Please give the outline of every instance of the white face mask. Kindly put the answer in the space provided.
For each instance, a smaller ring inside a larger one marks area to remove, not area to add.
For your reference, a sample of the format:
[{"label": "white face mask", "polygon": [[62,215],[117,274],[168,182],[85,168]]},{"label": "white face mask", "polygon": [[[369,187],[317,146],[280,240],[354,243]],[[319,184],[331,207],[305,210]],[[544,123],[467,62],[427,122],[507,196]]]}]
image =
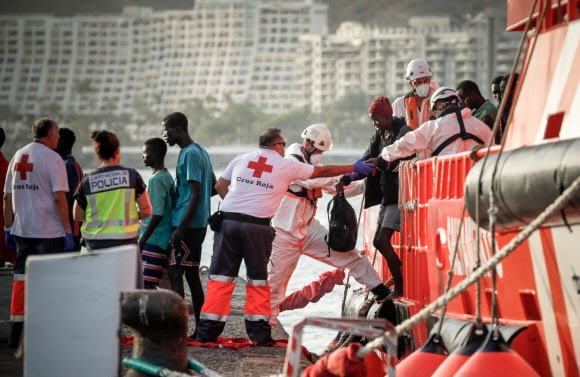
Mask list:
[{"label": "white face mask", "polygon": [[428,83],[424,83],[417,86],[415,89],[416,94],[421,97],[427,97],[427,96],[429,92],[430,86]]},{"label": "white face mask", "polygon": [[317,166],[321,165],[322,157],[323,157],[322,153],[318,153],[310,156],[310,160],[309,158],[311,164]]}]

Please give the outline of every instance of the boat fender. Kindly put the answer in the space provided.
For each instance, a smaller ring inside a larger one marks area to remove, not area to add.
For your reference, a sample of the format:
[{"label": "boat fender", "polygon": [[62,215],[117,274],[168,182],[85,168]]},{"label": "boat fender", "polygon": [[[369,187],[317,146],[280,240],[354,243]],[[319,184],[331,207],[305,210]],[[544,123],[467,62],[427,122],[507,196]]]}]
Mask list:
[{"label": "boat fender", "polygon": [[[493,184],[496,213],[496,231],[514,230],[526,226],[532,221],[561,195],[580,174],[580,138],[572,139],[525,147],[502,153]],[[487,209],[489,204],[491,178],[498,155],[490,155],[486,163],[481,181],[479,179],[483,166],[484,159],[477,162],[472,168],[466,178],[464,197],[469,215],[485,229],[489,230],[489,221]],[[580,224],[580,191],[559,213],[558,211],[543,224],[549,226]],[[480,197],[479,219],[476,219],[475,212],[478,186],[481,190]]]},{"label": "boat fender", "polygon": [[[467,344],[471,335],[473,323],[474,322],[446,317],[442,326],[440,334],[449,352],[453,352],[457,349]],[[526,329],[526,326],[510,325],[499,325],[499,332],[509,345],[520,333]],[[430,336],[431,335],[435,334],[438,326],[433,326]],[[487,324],[487,330],[491,332],[491,326]]]}]

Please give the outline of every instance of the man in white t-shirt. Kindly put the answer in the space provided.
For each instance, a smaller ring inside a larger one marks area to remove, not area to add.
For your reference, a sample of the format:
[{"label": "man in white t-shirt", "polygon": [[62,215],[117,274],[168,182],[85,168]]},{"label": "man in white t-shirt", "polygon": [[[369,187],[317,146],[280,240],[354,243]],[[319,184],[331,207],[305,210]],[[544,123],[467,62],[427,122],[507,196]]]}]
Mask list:
[{"label": "man in white t-shirt", "polygon": [[34,141],[17,151],[9,164],[4,189],[4,212],[6,243],[14,245],[17,251],[17,259],[14,268],[14,276],[11,309],[12,329],[8,346],[14,348],[18,346],[23,325],[24,311],[25,269],[26,260],[29,255],[49,254],[72,250],[74,244],[69,217],[67,200],[65,194],[68,190],[68,182],[65,164],[59,154],[55,152],[59,138],[59,127],[55,121],[42,117],[35,122],[32,129]]},{"label": "man in white t-shirt", "polygon": [[374,167],[359,160],[353,165],[329,165],[320,167],[302,163],[293,158],[284,158],[285,141],[280,129],[271,128],[264,131],[259,137],[259,150],[235,157],[229,164],[215,186],[217,191],[223,199],[221,228],[214,235],[214,251],[210,268],[206,299],[201,312],[201,320],[197,328],[197,342],[216,342],[218,336],[223,332],[230,310],[230,304],[242,259],[245,263],[247,271],[246,300],[244,311],[246,327],[249,338],[254,344],[267,345],[272,342],[270,326],[268,322],[270,315],[270,293],[268,283],[267,265],[271,252],[275,231],[270,222],[292,181],[320,177],[336,176],[355,171],[362,176],[369,175]]}]

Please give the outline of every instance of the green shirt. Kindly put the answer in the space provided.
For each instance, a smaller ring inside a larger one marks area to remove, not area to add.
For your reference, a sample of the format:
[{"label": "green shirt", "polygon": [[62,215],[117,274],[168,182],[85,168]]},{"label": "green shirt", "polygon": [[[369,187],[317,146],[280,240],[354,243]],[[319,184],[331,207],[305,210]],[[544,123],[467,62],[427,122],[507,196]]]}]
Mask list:
[{"label": "green shirt", "polygon": [[[172,212],[172,206],[173,202],[171,193],[173,189],[173,178],[169,172],[165,171],[159,171],[150,178],[148,185],[148,193],[152,208],[152,215],[156,215],[162,216],[161,221],[145,243],[157,246],[164,250],[168,249],[170,245],[170,239],[172,232],[171,220]],[[143,235],[148,224],[150,223],[152,216],[150,216],[142,221],[143,226],[139,227],[139,238]]]},{"label": "green shirt", "polygon": [[494,105],[487,100],[486,100],[484,104],[476,110],[472,112],[472,115],[478,119],[483,121],[486,115],[492,116],[490,117],[494,120],[495,120],[498,110],[495,105]]}]

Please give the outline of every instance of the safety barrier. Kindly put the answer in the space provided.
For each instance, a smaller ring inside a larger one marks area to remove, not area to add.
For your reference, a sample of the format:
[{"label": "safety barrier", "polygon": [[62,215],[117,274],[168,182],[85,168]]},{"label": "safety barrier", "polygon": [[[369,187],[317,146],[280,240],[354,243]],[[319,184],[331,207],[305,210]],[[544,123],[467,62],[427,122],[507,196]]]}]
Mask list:
[{"label": "safety barrier", "polygon": [[[430,274],[439,273],[448,267],[447,257],[447,234],[438,222],[446,222],[448,213],[441,211],[441,207],[453,212],[459,220],[463,201],[465,178],[475,162],[469,152],[458,154],[421,160],[404,161],[399,166],[399,206],[401,210],[401,232],[393,235],[391,242],[403,265],[404,289],[404,298],[402,302],[408,307],[411,314],[416,313],[440,295],[436,287],[430,286]],[[365,235],[363,241],[368,257],[374,261],[374,267],[384,280],[391,276],[385,261],[371,244],[376,230],[376,219],[378,215],[379,205],[365,210]],[[422,325],[413,331],[418,345],[426,341],[427,332],[431,329]],[[498,152],[498,147],[493,147],[491,153]],[[475,155],[482,157],[483,149]]]}]

